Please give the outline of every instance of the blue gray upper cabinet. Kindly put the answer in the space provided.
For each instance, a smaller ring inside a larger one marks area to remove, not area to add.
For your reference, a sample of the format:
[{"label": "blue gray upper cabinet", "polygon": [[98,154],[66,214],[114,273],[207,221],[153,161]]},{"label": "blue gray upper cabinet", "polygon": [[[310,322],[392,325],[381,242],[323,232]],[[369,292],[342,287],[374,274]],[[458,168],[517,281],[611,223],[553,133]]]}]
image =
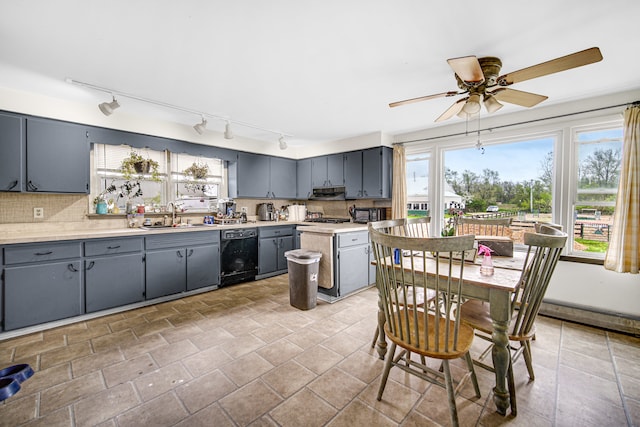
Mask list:
[{"label": "blue gray upper cabinet", "polygon": [[236,167],[237,193],[237,197],[269,198],[294,199],[296,196],[296,188],[294,180],[296,176],[296,161],[292,159],[281,158],[249,153],[241,152],[238,155],[238,159]]},{"label": "blue gray upper cabinet", "polygon": [[302,159],[297,161],[297,199],[302,199],[306,200],[310,197],[312,192],[311,173],[311,159],[310,158],[306,159]]},{"label": "blue gray upper cabinet", "polygon": [[85,126],[51,120],[27,117],[26,122],[26,159],[26,192],[75,193],[89,193],[89,145]]},{"label": "blue gray upper cabinet", "polygon": [[311,159],[312,180],[312,187],[323,187],[340,186],[344,185],[344,155],[341,153],[325,156],[315,157]]},{"label": "blue gray upper cabinet", "polygon": [[358,199],[391,198],[392,159],[392,149],[385,147],[376,147],[374,148],[346,153],[345,177],[346,199]]},{"label": "blue gray upper cabinet", "polygon": [[392,160],[392,149],[387,147],[378,147],[364,150],[363,149],[362,172],[362,189],[364,198],[391,198]]},{"label": "blue gray upper cabinet", "polygon": [[23,181],[24,174],[25,120],[23,117],[4,113],[0,113],[0,191],[12,191],[19,192],[24,190]]}]

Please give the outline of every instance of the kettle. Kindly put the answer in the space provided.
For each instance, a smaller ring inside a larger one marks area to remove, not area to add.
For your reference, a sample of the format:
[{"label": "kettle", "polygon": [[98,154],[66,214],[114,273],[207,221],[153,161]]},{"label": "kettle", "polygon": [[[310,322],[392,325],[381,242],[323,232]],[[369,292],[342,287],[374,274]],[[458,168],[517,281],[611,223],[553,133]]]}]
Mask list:
[{"label": "kettle", "polygon": [[261,221],[271,221],[275,219],[274,214],[275,216],[273,203],[260,203],[257,208],[257,212],[258,218]]}]

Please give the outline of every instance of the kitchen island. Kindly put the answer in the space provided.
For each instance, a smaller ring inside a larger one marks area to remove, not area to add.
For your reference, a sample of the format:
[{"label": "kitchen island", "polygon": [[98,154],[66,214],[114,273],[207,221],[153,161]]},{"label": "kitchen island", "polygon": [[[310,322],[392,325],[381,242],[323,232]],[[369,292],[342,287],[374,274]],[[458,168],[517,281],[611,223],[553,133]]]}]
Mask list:
[{"label": "kitchen island", "polygon": [[343,223],[339,224],[298,225],[298,231],[302,231],[300,239],[300,247],[322,253],[320,261],[318,279],[318,299],[329,302],[334,302],[361,290],[365,289],[375,283],[375,270],[371,265],[372,254],[369,241],[367,224]]}]

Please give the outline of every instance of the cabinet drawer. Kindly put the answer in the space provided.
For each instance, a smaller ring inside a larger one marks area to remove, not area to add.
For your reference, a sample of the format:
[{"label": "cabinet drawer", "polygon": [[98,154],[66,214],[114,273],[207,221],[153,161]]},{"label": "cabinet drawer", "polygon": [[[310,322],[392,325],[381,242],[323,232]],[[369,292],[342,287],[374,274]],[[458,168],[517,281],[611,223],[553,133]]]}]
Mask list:
[{"label": "cabinet drawer", "polygon": [[220,242],[220,231],[196,231],[194,232],[175,232],[145,237],[145,249],[156,249],[176,247],[184,247],[196,245],[216,243]]},{"label": "cabinet drawer", "polygon": [[81,246],[80,242],[67,242],[65,243],[46,243],[34,245],[18,245],[5,247],[4,252],[5,265],[35,262],[48,261],[71,258],[79,258],[81,255]]},{"label": "cabinet drawer", "polygon": [[275,226],[271,227],[259,227],[259,237],[262,238],[274,237],[289,236],[293,234],[293,226]]},{"label": "cabinet drawer", "polygon": [[84,243],[85,256],[94,256],[116,254],[141,251],[143,247],[143,238],[137,238],[123,239],[119,238],[117,239],[101,239],[93,241],[88,241]]},{"label": "cabinet drawer", "polygon": [[359,245],[368,244],[368,231],[363,231],[361,232],[341,233],[337,235],[338,241],[338,247],[340,248]]}]

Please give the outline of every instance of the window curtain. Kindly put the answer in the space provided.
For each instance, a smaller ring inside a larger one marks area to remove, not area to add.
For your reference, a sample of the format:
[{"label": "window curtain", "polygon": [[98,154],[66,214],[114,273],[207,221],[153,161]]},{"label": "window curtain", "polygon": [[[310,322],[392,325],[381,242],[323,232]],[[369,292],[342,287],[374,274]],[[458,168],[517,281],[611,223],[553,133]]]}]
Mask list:
[{"label": "window curtain", "polygon": [[393,149],[393,166],[392,189],[392,218],[395,219],[405,218],[407,215],[407,202],[406,179],[406,160],[405,147],[401,145],[395,145]]},{"label": "window curtain", "polygon": [[613,222],[613,228],[610,243],[605,258],[604,265],[606,269],[618,272],[626,272],[638,274],[640,267],[640,105],[635,105],[626,109],[624,113],[624,123],[623,130],[624,134],[622,164],[621,164],[619,185]]}]

